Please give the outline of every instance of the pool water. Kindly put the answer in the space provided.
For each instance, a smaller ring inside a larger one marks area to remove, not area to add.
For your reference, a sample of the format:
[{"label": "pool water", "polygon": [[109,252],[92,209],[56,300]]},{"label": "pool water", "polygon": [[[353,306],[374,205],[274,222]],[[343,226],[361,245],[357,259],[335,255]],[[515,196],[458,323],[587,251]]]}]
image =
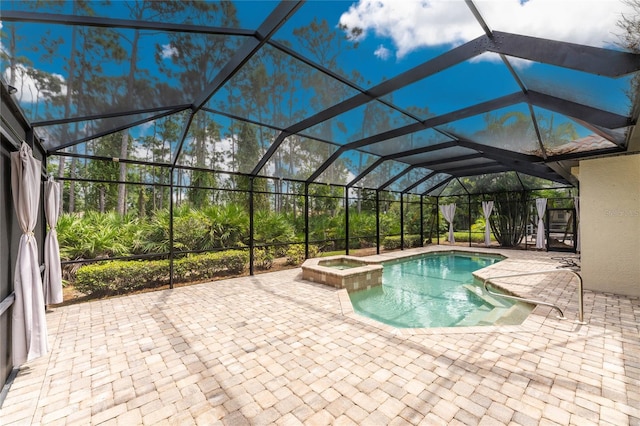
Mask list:
[{"label": "pool water", "polygon": [[329,267],[334,269],[343,270],[354,268],[359,266],[361,265],[349,264],[338,264],[336,265],[326,265]]},{"label": "pool water", "polygon": [[[478,317],[480,313],[489,313],[497,307],[489,305],[487,301],[469,289],[474,283],[472,272],[500,261],[501,257],[471,255],[455,253],[429,254],[419,258],[384,263],[383,276],[383,284],[369,289],[355,292],[349,294],[355,312],[359,314],[399,328],[449,327],[453,326],[478,325],[474,321],[464,320],[471,316]],[[515,303],[507,300],[499,300],[500,308],[506,310]]]},{"label": "pool water", "polygon": [[321,262],[320,265],[334,269],[343,270],[359,267],[367,264],[363,263],[359,263],[347,260],[342,259],[335,261]]}]

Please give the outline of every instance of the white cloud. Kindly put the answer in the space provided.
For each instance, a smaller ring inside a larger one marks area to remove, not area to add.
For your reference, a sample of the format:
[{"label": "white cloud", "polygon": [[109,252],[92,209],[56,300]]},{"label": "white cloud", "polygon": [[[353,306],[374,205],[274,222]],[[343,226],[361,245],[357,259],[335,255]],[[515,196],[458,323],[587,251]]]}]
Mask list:
[{"label": "white cloud", "polygon": [[[359,28],[363,30],[358,39],[363,39],[372,34],[378,37],[391,39],[399,59],[413,51],[422,47],[446,45],[458,45],[485,34],[464,2],[460,0],[428,0],[418,1],[402,0],[361,0],[341,16],[340,23],[348,28]],[[490,29],[601,47],[617,43],[619,29],[616,24],[622,13],[631,13],[630,6],[619,0],[531,0],[524,2],[517,0],[476,0],[476,4]]]},{"label": "white cloud", "polygon": [[382,44],[374,51],[374,55],[380,59],[381,59],[386,61],[392,54],[392,52],[383,45]]},{"label": "white cloud", "polygon": [[[18,64],[15,68],[14,85],[18,91],[15,95],[20,103],[36,103],[45,99],[45,95],[43,92],[42,88],[38,89],[38,83],[32,76],[33,69],[27,67],[22,64]],[[45,76],[50,80],[58,80],[61,85],[61,91],[60,95],[66,94],[66,86],[64,76],[54,73]],[[11,71],[10,67],[7,67],[4,72],[3,77],[6,82],[10,82],[11,80],[10,75]]]},{"label": "white cloud", "polygon": [[460,1],[451,2],[437,1],[428,2],[388,0],[360,0],[357,5],[353,5],[340,17],[340,23],[348,28],[361,28],[363,32],[359,38],[363,38],[372,32],[379,37],[391,39],[396,49],[396,54],[399,59],[419,47],[446,44],[458,44],[471,39],[479,35],[479,28],[464,2]]},{"label": "white cloud", "polygon": [[491,29],[515,33],[600,47],[605,47],[617,42],[620,29],[617,25],[622,13],[631,13],[631,8],[621,0],[530,0],[521,4],[518,0],[503,1],[493,0],[481,0],[477,2],[478,8]]},{"label": "white cloud", "polygon": [[169,44],[165,44],[161,46],[162,48],[161,55],[163,59],[169,59],[173,57],[178,57],[179,53],[176,47],[172,46]]},{"label": "white cloud", "polygon": [[[502,63],[502,59],[499,54],[492,52],[486,52],[470,59],[469,62],[474,63],[483,62]],[[507,58],[510,64],[513,68],[522,70],[528,68],[534,64],[534,62],[529,60],[518,58],[519,57],[508,56]]]}]

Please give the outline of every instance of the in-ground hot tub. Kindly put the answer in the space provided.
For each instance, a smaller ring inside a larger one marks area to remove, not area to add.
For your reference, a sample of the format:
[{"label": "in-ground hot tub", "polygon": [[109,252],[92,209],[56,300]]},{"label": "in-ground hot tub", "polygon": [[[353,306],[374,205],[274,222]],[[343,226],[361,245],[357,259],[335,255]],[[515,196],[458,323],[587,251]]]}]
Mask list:
[{"label": "in-ground hot tub", "polygon": [[320,283],[342,289],[343,288],[350,292],[370,288],[374,286],[378,286],[382,284],[382,276],[383,266],[378,263],[368,262],[360,258],[352,256],[341,255],[332,257],[308,259],[302,264],[302,279]]}]

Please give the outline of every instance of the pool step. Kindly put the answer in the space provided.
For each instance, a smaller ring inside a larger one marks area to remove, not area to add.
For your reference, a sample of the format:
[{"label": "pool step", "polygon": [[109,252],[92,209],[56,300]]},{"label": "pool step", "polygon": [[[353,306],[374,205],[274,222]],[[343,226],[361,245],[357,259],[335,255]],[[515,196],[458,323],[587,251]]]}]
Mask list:
[{"label": "pool step", "polygon": [[486,303],[494,307],[498,307],[505,308],[509,306],[509,302],[498,300],[498,299],[483,291],[480,287],[469,284],[464,284],[463,287],[481,299]]},{"label": "pool step", "polygon": [[526,307],[521,304],[516,304],[508,308],[502,307],[495,307],[489,310],[485,310],[479,309],[464,318],[455,325],[457,326],[474,326],[497,325],[516,325],[521,324],[530,312],[530,308]]},{"label": "pool step", "polygon": [[527,317],[530,313],[533,307],[532,305],[517,303],[511,307],[496,321],[495,325],[518,325],[522,323]]},{"label": "pool step", "polygon": [[489,314],[499,309],[496,308],[489,310],[483,310],[479,309],[467,316],[457,323],[456,326],[473,326],[480,325]]}]

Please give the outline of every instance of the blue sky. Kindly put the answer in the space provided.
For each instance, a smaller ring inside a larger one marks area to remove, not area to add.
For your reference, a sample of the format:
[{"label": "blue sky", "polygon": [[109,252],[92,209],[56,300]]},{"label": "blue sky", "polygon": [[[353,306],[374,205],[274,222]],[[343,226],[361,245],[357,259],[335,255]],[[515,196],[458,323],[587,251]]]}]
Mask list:
[{"label": "blue sky", "polygon": [[[314,19],[326,21],[339,38],[344,35],[338,24],[361,28],[363,34],[350,41],[342,41],[335,71],[350,77],[355,70],[364,77],[358,84],[365,90],[435,57],[452,48],[485,34],[463,0],[432,0],[414,1],[382,0],[330,1],[307,1],[274,36],[273,40],[287,40],[304,55],[315,61],[319,61],[315,55],[299,44],[293,33],[294,29],[309,25]],[[619,29],[615,24],[628,9],[620,0],[490,0],[477,0],[475,3],[491,29],[601,47],[618,49],[617,45]],[[519,88],[498,56],[494,54],[484,54],[398,91],[385,99],[404,109],[413,107],[428,108],[431,114],[443,114],[481,102],[518,91]],[[629,107],[624,91],[628,86],[630,78],[610,79],[509,57],[511,63],[524,80],[537,90],[560,90],[572,100],[587,102],[616,113],[627,114]],[[37,43],[46,30],[51,31],[51,38],[61,36],[65,39],[53,61],[36,63],[35,67],[60,75],[64,81],[64,64],[69,50],[68,27],[19,24],[30,31],[20,32],[25,41]],[[278,3],[271,1],[241,1],[236,3],[241,29],[256,29]],[[163,46],[169,64],[169,55],[177,53],[166,35],[159,32],[146,37],[140,51],[145,68],[153,75],[158,72],[154,57],[156,43]],[[109,11],[98,11],[99,16],[128,19],[123,2],[113,1]],[[362,121],[362,108],[336,118],[334,123]],[[2,9],[23,8],[30,3],[2,1]],[[105,73],[121,75],[127,71],[105,63]],[[482,125],[482,115],[467,120],[470,129]],[[20,93],[24,106],[33,103],[27,89]],[[300,92],[296,94],[307,104],[312,94]],[[303,105],[309,116],[315,111],[308,105]],[[352,131],[342,143],[357,135]],[[28,89],[31,83],[25,79],[22,86]],[[582,93],[576,100],[570,97],[575,93]],[[578,126],[582,137],[587,130]],[[359,48],[350,49],[356,41]]]},{"label": "blue sky", "polygon": [[[347,75],[356,70],[364,76],[363,87],[368,88],[411,68],[484,33],[463,0],[399,1],[395,0],[311,1],[307,2],[273,37],[277,40],[287,40],[297,45],[292,29],[310,24],[314,18],[327,21],[330,28],[337,28],[339,24],[362,27],[364,33],[356,40],[360,47],[347,51],[338,57],[338,65]],[[621,0],[531,0],[524,2],[517,0],[476,0],[476,4],[491,29],[615,49],[619,31],[616,23],[623,13],[629,13],[628,7]],[[438,76],[419,84],[430,84],[430,92],[435,97],[446,99],[450,106],[443,105],[444,111],[457,107],[458,91],[464,89],[466,98],[482,100],[493,96],[494,91],[509,91],[514,83],[506,78],[495,78],[496,73],[506,75],[497,55],[482,55],[481,57],[447,70],[446,75]],[[241,1],[236,3],[241,28],[255,29],[278,3],[273,1]],[[511,57],[512,65],[523,72],[543,79],[561,70],[536,70],[537,64]],[[69,44],[62,43],[57,61],[38,64],[42,69],[63,75],[62,64]],[[148,63],[153,63],[154,43],[164,45],[167,52],[172,52],[172,47],[159,35],[140,51],[142,55],[146,55]],[[416,91],[414,86],[394,94],[394,101],[404,107],[415,103],[408,94]],[[113,1],[105,16],[127,18],[123,2]],[[594,78],[570,72],[571,78],[562,77],[564,81],[585,81],[583,87],[592,87]],[[2,2],[2,9],[23,8],[27,2]],[[617,82],[601,80],[607,87],[602,93],[610,94],[616,91]],[[469,67],[474,68],[473,84],[461,80],[461,75],[467,75]],[[36,40],[43,32],[34,29],[20,35]],[[604,104],[617,104],[621,98],[617,96]],[[59,26],[49,26],[55,38]],[[314,59],[311,53],[302,49],[302,53]],[[474,61],[487,63],[482,66],[474,66]],[[469,93],[468,89],[473,89],[476,93]],[[457,82],[467,85],[463,88]],[[439,88],[445,89],[441,94]]]}]

